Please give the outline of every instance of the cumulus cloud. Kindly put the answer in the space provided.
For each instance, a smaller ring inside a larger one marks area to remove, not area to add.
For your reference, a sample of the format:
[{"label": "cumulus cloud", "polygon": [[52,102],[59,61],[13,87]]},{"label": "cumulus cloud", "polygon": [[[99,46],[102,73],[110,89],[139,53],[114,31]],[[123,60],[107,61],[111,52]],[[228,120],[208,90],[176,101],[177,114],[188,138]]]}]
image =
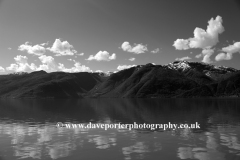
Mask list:
[{"label": "cumulus cloud", "polygon": [[90,61],[92,60],[101,61],[108,61],[115,60],[116,59],[116,55],[114,52],[111,56],[107,51],[99,51],[95,56],[91,55],[90,55],[88,59],[85,59]]},{"label": "cumulus cloud", "polygon": [[227,60],[231,60],[232,58],[232,53],[225,53],[227,54],[223,53],[219,53],[215,58],[216,61]]},{"label": "cumulus cloud", "polygon": [[173,46],[178,50],[186,50],[190,48],[189,45],[189,40],[179,39],[178,39],[174,42]]},{"label": "cumulus cloud", "polygon": [[51,56],[49,56],[43,55],[39,57],[40,61],[44,64],[46,64],[54,62],[54,58]]},{"label": "cumulus cloud", "polygon": [[210,58],[214,53],[214,49],[207,48],[205,49],[202,50],[202,53],[199,54],[194,57],[199,58],[203,57],[203,58],[202,62],[207,63],[213,63],[213,60],[212,62]]},{"label": "cumulus cloud", "polygon": [[139,44],[134,44],[134,46],[131,46],[129,42],[124,42],[121,46],[121,47],[123,50],[124,51],[131,52],[137,54],[145,53],[147,50],[148,52],[147,45]]},{"label": "cumulus cloud", "polygon": [[133,57],[128,60],[130,61],[135,61],[135,58]]},{"label": "cumulus cloud", "polygon": [[231,60],[233,56],[233,54],[239,52],[240,54],[240,42],[236,42],[232,45],[230,45],[227,47],[222,48],[222,51],[227,53],[219,53],[215,58],[216,61],[227,60]]},{"label": "cumulus cloud", "polygon": [[5,72],[5,70],[1,65],[0,68],[0,72]]},{"label": "cumulus cloud", "polygon": [[239,52],[240,54],[240,42],[235,42],[234,44],[227,47],[222,48],[223,51],[229,53],[235,53]]},{"label": "cumulus cloud", "polygon": [[208,54],[204,56],[202,62],[207,63],[213,63],[213,61],[211,61],[210,56],[213,54]]},{"label": "cumulus cloud", "polygon": [[211,18],[208,22],[208,25],[206,30],[196,27],[194,31],[194,36],[193,38],[185,39],[178,39],[174,42],[173,46],[178,50],[185,50],[191,48],[200,48],[202,49],[214,46],[215,45],[219,42],[219,40],[218,36],[223,32],[224,32],[224,28],[222,25],[222,17],[218,16],[217,15],[216,19]]},{"label": "cumulus cloud", "polygon": [[[64,64],[59,63],[58,66],[56,63],[53,57],[51,56],[42,55],[38,57],[41,63],[38,67],[33,63],[29,64],[28,62],[28,58],[25,56],[19,55],[15,57],[14,56],[15,63],[11,64],[8,68],[7,66],[6,69],[7,71],[20,72],[31,72],[36,71],[43,70],[47,72],[63,71],[66,72],[92,72],[88,66],[82,65],[78,62],[72,59],[68,59],[74,62],[74,67],[70,68],[65,68]],[[4,68],[0,67],[0,72],[4,72],[5,71]]]},{"label": "cumulus cloud", "polygon": [[207,63],[212,63],[211,59],[210,58],[213,54],[214,53],[214,49],[204,49],[202,52],[203,59],[202,62]]},{"label": "cumulus cloud", "polygon": [[51,56],[50,56],[43,55],[39,57],[39,60],[43,63],[36,69],[39,70],[44,70],[48,72],[52,72],[57,71],[57,66],[53,57]]},{"label": "cumulus cloud", "polygon": [[64,41],[62,43],[60,39],[56,39],[51,48],[46,48],[50,51],[56,54],[56,56],[59,56],[72,55],[76,54],[77,52],[71,44],[68,43],[70,42]]},{"label": "cumulus cloud", "polygon": [[224,27],[222,25],[222,18],[219,16],[217,16],[215,20],[213,18],[208,22],[209,24],[206,31],[200,28],[196,28],[194,31],[194,38],[190,38],[189,40],[190,40],[189,46],[192,48],[202,48],[211,47],[217,44],[219,42],[218,35],[224,32]]},{"label": "cumulus cloud", "polygon": [[28,58],[26,56],[16,55],[18,56],[14,57],[15,62],[16,63],[10,64],[10,66],[5,69],[9,71],[20,72],[30,72],[35,71],[37,67],[36,66],[36,65],[32,63],[30,64],[26,61],[28,61]]},{"label": "cumulus cloud", "polygon": [[35,45],[33,46],[28,43],[30,42],[26,42],[26,43],[19,46],[18,49],[18,50],[22,51],[26,51],[30,54],[38,55],[39,56],[43,55],[46,51],[47,50],[48,50],[56,54],[56,56],[72,55],[76,54],[81,56],[85,54],[83,53],[77,54],[77,52],[71,44],[68,43],[70,42],[64,41],[59,40],[61,39],[56,39],[52,46],[52,47],[45,48],[49,43],[50,42]]},{"label": "cumulus cloud", "polygon": [[150,52],[153,53],[155,53],[153,54],[159,53],[160,49],[158,48],[155,49]]},{"label": "cumulus cloud", "polygon": [[118,70],[122,70],[130,68],[136,66],[135,64],[133,65],[119,65],[117,68]]},{"label": "cumulus cloud", "polygon": [[92,72],[92,70],[88,67],[84,65],[82,65],[78,62],[75,62],[74,67],[70,68],[65,68],[64,64],[59,63],[58,69],[60,70],[60,71],[73,73],[74,72]]},{"label": "cumulus cloud", "polygon": [[63,63],[58,63],[58,66],[56,63],[53,57],[49,56],[46,56],[44,55],[40,57],[39,58],[42,63],[42,65],[41,65],[36,69],[39,70],[44,70],[48,72],[58,71],[69,72],[71,73],[76,72],[92,72],[92,70],[88,67],[84,65],[82,65],[78,62],[72,59],[69,59],[69,60],[74,62],[74,66],[70,68],[66,68]]},{"label": "cumulus cloud", "polygon": [[211,18],[208,22],[208,25],[206,30],[196,27],[194,31],[194,36],[193,38],[183,39],[178,39],[174,42],[173,46],[178,50],[185,50],[193,48],[198,48],[203,49],[201,54],[196,55],[196,58],[204,57],[203,58],[202,62],[208,63],[212,63],[212,62],[210,58],[213,54],[214,53],[214,49],[210,49],[214,46],[219,42],[219,34],[220,34],[224,32],[224,28],[222,24],[223,20],[222,21],[222,17],[218,16],[214,19],[215,18]]},{"label": "cumulus cloud", "polygon": [[186,57],[178,58],[177,58],[174,60],[181,61],[192,59],[193,58],[191,58],[187,56]]},{"label": "cumulus cloud", "polygon": [[27,53],[32,54],[39,56],[44,54],[46,50],[45,48],[40,45],[36,44],[38,45],[31,46],[29,43],[30,42],[25,42],[25,44],[20,45],[18,48],[19,51],[27,51]]}]

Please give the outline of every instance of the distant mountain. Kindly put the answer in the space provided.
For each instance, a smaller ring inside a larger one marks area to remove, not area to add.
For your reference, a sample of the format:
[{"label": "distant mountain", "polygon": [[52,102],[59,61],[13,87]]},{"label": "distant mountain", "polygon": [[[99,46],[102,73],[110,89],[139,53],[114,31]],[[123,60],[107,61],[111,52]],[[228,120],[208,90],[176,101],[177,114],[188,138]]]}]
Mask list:
[{"label": "distant mountain", "polygon": [[6,97],[17,98],[83,98],[88,91],[94,87],[94,86],[99,83],[103,81],[100,75],[96,73],[87,73],[83,72],[79,73],[70,73],[58,72],[48,73],[44,71],[36,71],[38,72],[33,72],[29,74],[25,73],[26,74],[22,74],[0,75],[0,97],[2,98]]},{"label": "distant mountain", "polygon": [[234,96],[239,96],[240,83],[238,83],[240,78],[240,72],[233,68],[221,66],[216,66],[203,63],[195,62],[180,61],[176,61],[166,65],[154,65],[150,63],[149,64],[136,66],[125,70],[120,71],[111,75],[104,81],[98,85],[93,88],[88,94],[88,96],[93,97],[125,97],[146,98],[150,98],[191,97],[211,97]]},{"label": "distant mountain", "polygon": [[150,63],[145,65],[140,65],[114,73],[109,74],[103,73],[87,73],[83,72],[77,73],[69,73],[59,72],[47,73],[43,71],[38,71],[27,74],[22,74],[0,75],[0,97],[21,98],[86,98],[106,97],[127,98],[177,98],[200,97],[240,97],[240,71],[233,68],[228,67],[211,65],[197,62],[177,61],[166,65],[154,65]]}]

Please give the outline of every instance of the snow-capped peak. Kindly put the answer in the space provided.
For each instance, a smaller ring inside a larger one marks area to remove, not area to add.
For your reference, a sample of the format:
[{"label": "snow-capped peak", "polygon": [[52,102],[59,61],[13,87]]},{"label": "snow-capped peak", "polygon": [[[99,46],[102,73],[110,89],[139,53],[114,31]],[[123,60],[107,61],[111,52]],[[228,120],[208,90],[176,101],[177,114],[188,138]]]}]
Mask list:
[{"label": "snow-capped peak", "polygon": [[179,70],[184,71],[189,69],[190,68],[191,68],[189,64],[189,62],[185,61],[175,61],[166,65],[164,66],[166,66],[170,69]]}]

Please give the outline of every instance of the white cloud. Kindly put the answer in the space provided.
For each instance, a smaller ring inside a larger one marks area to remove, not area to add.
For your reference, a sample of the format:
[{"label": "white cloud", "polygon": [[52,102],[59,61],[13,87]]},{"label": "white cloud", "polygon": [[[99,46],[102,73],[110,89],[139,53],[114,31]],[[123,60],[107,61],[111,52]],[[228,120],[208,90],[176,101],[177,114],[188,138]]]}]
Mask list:
[{"label": "white cloud", "polygon": [[137,54],[145,53],[147,50],[148,52],[147,45],[139,44],[134,44],[134,46],[131,46],[129,42],[124,42],[121,47],[124,51],[131,52]]},{"label": "white cloud", "polygon": [[201,53],[195,56],[196,58],[200,58],[204,55]]},{"label": "white cloud", "polygon": [[[64,64],[59,63],[59,65],[57,65],[53,57],[44,55],[40,56],[39,59],[40,60],[42,64],[40,64],[38,68],[34,63],[29,64],[28,62],[28,58],[25,56],[17,55],[19,56],[14,57],[15,63],[12,64],[8,67],[6,67],[6,70],[10,71],[19,72],[31,72],[41,70],[43,70],[47,72],[54,72],[58,71],[71,72],[92,72],[88,66],[82,65],[74,60],[70,60],[74,62],[74,67],[70,68],[65,68]],[[0,73],[3,69],[4,72],[4,67],[2,70],[0,66]]]},{"label": "white cloud", "polygon": [[70,61],[77,63],[77,61],[73,59],[67,59]]},{"label": "white cloud", "polygon": [[147,50],[148,52],[147,46],[146,45],[138,44],[136,45],[135,43],[135,45],[132,49],[131,51],[134,53],[138,54],[145,53]]},{"label": "white cloud", "polygon": [[239,52],[240,54],[240,42],[236,42],[232,45],[230,45],[227,47],[222,48],[222,52],[223,51],[227,53],[219,53],[215,58],[216,61],[227,60],[231,60],[233,56],[233,54]]},{"label": "white cloud", "polygon": [[132,47],[129,42],[124,42],[121,47],[124,51],[129,51],[129,53],[132,49]]},{"label": "white cloud", "polygon": [[189,40],[179,39],[178,39],[174,42],[173,46],[178,50],[186,50],[190,48],[189,45]]},{"label": "white cloud", "polygon": [[40,44],[42,46],[46,46],[50,43],[48,42]]},{"label": "white cloud", "polygon": [[150,52],[153,53],[155,53],[153,54],[159,53],[160,49],[158,48],[155,49]]},{"label": "white cloud", "polygon": [[49,56],[43,55],[39,57],[40,61],[44,64],[48,64],[54,62],[54,58],[51,56]]},{"label": "white cloud", "polygon": [[118,70],[122,70],[130,68],[136,66],[135,64],[133,65],[119,65],[117,68]]},{"label": "white cloud", "polygon": [[202,62],[207,63],[212,63],[211,59],[210,58],[213,54],[214,53],[214,49],[204,49],[202,52],[203,58]]},{"label": "white cloud", "polygon": [[58,56],[73,55],[77,53],[77,52],[78,51],[74,50],[73,46],[66,41],[61,42],[61,40],[60,39],[56,39],[51,48],[46,48],[50,51],[57,54],[55,55]]},{"label": "white cloud", "polygon": [[193,38],[183,39],[178,39],[174,42],[173,46],[178,50],[186,50],[192,48],[198,48],[203,49],[201,54],[196,55],[196,58],[204,57],[203,58],[202,62],[208,63],[212,63],[212,62],[210,58],[213,54],[214,53],[214,49],[210,49],[214,46],[219,42],[219,37],[218,39],[220,33],[224,32],[224,28],[222,25],[222,17],[218,16],[214,19],[212,18],[208,21],[208,25],[206,30],[196,27],[194,31],[194,36]]},{"label": "white cloud", "polygon": [[204,56],[202,62],[207,63],[213,63],[210,58],[211,54],[208,54]]},{"label": "white cloud", "polygon": [[39,70],[45,70],[47,72],[52,72],[57,71],[57,66],[53,57],[51,56],[50,56],[43,55],[39,57],[39,60],[43,63],[36,69]]},{"label": "white cloud", "polygon": [[95,72],[100,73],[104,72],[101,70],[96,70]]},{"label": "white cloud", "polygon": [[16,63],[12,64],[10,64],[10,66],[5,69],[9,71],[20,72],[30,72],[35,71],[37,67],[36,66],[36,65],[32,63],[30,64],[28,64],[27,60],[29,59],[25,56],[17,55],[18,56],[14,57],[14,59]]},{"label": "white cloud", "polygon": [[206,48],[211,47],[217,44],[219,40],[218,38],[219,34],[220,34],[224,31],[224,27],[222,25],[222,18],[219,16],[217,16],[216,19],[211,18],[208,23],[207,29],[206,31],[203,29],[197,27],[194,31],[194,36],[193,38],[185,39],[178,39],[174,42],[173,46],[178,50],[185,50],[191,48],[202,48],[202,49]]},{"label": "white cloud", "polygon": [[91,55],[90,55],[88,59],[85,59],[91,61],[91,60],[102,61],[108,61],[115,60],[116,59],[116,55],[114,52],[110,57],[110,54],[106,51],[99,51],[95,56]]},{"label": "white cloud", "polygon": [[200,28],[196,28],[194,31],[194,38],[191,38],[190,41],[189,46],[192,48],[202,48],[211,47],[215,45],[219,42],[218,36],[223,32],[224,32],[224,27],[222,25],[222,18],[219,16],[217,16],[215,20],[213,18],[208,22],[209,24],[206,31]]},{"label": "white cloud", "polygon": [[240,42],[235,42],[234,44],[227,47],[222,48],[223,51],[229,53],[235,53],[239,52],[240,54]]},{"label": "white cloud", "polygon": [[227,60],[233,59],[232,58],[232,53],[225,53],[227,54],[223,53],[219,53],[215,58],[216,61]]},{"label": "white cloud", "polygon": [[10,48],[9,46],[8,50],[12,50],[11,46]]},{"label": "white cloud", "polygon": [[181,61],[192,59],[193,58],[191,58],[187,56],[186,57],[178,58],[177,58],[174,60]]},{"label": "white cloud", "polygon": [[64,64],[59,63],[58,69],[61,71],[66,72],[71,72],[69,73],[76,72],[92,72],[92,70],[88,67],[84,65],[82,65],[78,62],[75,62],[74,67],[70,68],[65,68]]},{"label": "white cloud", "polygon": [[28,43],[30,42],[25,42],[25,44],[20,45],[18,48],[18,50],[23,51],[27,51],[27,53],[37,55],[39,56],[44,54],[46,50],[45,48],[37,44],[37,45],[32,46]]},{"label": "white cloud", "polygon": [[[43,55],[46,51],[47,50],[48,50],[56,54],[56,56],[73,55],[77,53],[77,52],[71,44],[68,43],[70,42],[64,41],[62,43],[60,39],[56,39],[51,48],[47,48],[43,47],[46,46],[50,43],[49,42],[45,43],[43,43],[39,45],[38,44],[33,46],[28,43],[30,42],[26,42],[26,43],[19,46],[18,49],[18,50],[22,51],[26,51],[30,54],[38,55],[39,56]],[[83,56],[84,54],[85,53],[80,53],[82,54],[77,54]]]},{"label": "white cloud", "polygon": [[26,64],[28,59],[26,56],[16,55],[18,56],[14,57],[14,60],[17,62],[15,63],[22,64]]},{"label": "white cloud", "polygon": [[83,53],[78,53],[75,55],[82,56],[85,54]]},{"label": "white cloud", "polygon": [[0,72],[5,72],[5,70],[1,65],[0,68]]},{"label": "white cloud", "polygon": [[130,61],[135,61],[135,58],[133,57],[128,60]]}]

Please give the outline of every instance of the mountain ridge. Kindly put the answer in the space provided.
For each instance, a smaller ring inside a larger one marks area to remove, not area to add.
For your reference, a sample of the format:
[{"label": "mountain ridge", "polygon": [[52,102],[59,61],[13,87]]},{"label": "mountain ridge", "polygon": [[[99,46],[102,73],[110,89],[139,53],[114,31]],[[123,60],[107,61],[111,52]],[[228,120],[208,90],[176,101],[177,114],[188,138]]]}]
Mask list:
[{"label": "mountain ridge", "polygon": [[[118,72],[113,75],[110,75],[108,79],[90,91],[88,95],[90,97],[117,97],[140,98],[175,98],[198,97],[213,97],[234,96],[238,96],[239,91],[234,90],[232,94],[230,89],[227,87],[228,93],[223,89],[221,89],[227,85],[230,87],[228,80],[231,76],[235,75],[234,79],[238,79],[240,77],[239,70],[230,67],[220,66],[211,65],[199,62],[177,61],[164,65],[154,65],[150,63],[145,65],[140,65],[129,68]],[[122,80],[115,81],[114,78],[121,75],[128,75],[126,79]],[[216,85],[219,90],[216,90]]]},{"label": "mountain ridge", "polygon": [[183,98],[206,97],[240,97],[240,71],[230,67],[212,65],[199,62],[175,61],[165,65],[156,65],[149,63],[145,65],[139,65],[110,74],[81,72],[77,73],[56,72],[48,73],[44,71],[39,71],[28,73],[4,75],[0,75],[0,97],[3,98]]}]

